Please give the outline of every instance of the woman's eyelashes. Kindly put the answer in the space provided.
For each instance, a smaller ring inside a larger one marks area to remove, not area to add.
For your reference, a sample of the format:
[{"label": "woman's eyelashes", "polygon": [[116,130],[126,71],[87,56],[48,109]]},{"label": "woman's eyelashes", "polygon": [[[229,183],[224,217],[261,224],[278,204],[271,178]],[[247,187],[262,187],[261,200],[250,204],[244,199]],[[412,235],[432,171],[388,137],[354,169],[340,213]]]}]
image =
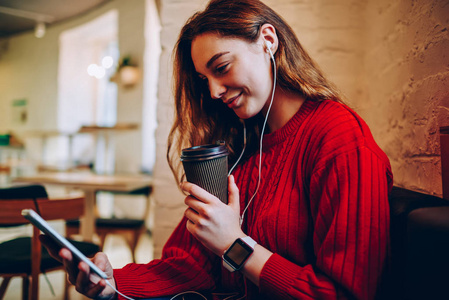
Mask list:
[{"label": "woman's eyelashes", "polygon": [[218,74],[222,74],[226,73],[229,65],[229,63],[225,63],[225,64],[220,65],[216,67],[215,72]]},{"label": "woman's eyelashes", "polygon": [[[228,72],[230,64],[231,63],[223,63],[225,64],[218,65],[218,66],[214,68],[214,73],[217,75],[223,75]],[[208,81],[208,80],[207,76],[200,74],[202,73],[197,73],[198,77],[202,80],[204,81]]]}]

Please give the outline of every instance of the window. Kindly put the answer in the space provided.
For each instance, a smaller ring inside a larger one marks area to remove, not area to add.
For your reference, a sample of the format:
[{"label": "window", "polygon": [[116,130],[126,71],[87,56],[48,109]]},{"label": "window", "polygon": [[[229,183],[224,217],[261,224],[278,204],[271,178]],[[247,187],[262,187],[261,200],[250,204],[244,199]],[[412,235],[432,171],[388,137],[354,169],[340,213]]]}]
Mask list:
[{"label": "window", "polygon": [[[114,126],[116,122],[117,92],[117,85],[109,80],[110,76],[114,73],[119,56],[117,32],[118,14],[117,10],[112,10],[87,23],[62,33],[60,37],[60,50],[58,80],[58,131],[72,133],[78,131],[82,125]],[[103,148],[105,144],[101,137],[96,142],[91,135],[76,135],[58,139],[54,156],[58,161],[70,161],[79,164],[88,164],[96,160],[104,160],[105,152]],[[109,159],[105,168],[113,171],[114,161]],[[67,153],[71,153],[71,157],[67,158]]]}]

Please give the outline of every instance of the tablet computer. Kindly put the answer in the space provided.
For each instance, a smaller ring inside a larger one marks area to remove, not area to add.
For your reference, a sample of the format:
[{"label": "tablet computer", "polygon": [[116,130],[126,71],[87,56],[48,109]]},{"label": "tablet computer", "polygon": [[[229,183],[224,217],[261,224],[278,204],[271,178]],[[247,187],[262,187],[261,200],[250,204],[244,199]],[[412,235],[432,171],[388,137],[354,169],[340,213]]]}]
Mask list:
[{"label": "tablet computer", "polygon": [[62,247],[69,249],[72,253],[74,257],[86,263],[95,274],[104,279],[107,279],[107,275],[100,269],[89,259],[72,244],[68,240],[62,236],[56,231],[38,214],[34,210],[30,209],[25,209],[21,212],[24,217],[28,220],[35,226],[48,236],[52,238],[54,241]]}]

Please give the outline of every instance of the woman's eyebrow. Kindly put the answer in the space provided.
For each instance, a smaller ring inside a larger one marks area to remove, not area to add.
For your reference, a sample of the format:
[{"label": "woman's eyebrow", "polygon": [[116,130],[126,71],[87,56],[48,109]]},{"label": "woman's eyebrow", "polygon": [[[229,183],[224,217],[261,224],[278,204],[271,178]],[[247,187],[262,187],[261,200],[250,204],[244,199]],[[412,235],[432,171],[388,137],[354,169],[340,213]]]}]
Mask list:
[{"label": "woman's eyebrow", "polygon": [[209,68],[210,68],[210,67],[215,60],[216,60],[223,55],[227,54],[228,53],[230,52],[228,51],[224,52],[221,52],[216,54],[207,62],[206,67]]}]

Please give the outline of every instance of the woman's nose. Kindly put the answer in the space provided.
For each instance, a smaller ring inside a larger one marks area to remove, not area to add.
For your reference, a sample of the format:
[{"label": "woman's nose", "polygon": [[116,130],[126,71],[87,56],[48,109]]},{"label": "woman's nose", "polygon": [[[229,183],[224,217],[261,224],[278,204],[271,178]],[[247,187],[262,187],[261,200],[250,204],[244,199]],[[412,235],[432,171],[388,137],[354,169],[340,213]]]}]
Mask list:
[{"label": "woman's nose", "polygon": [[224,95],[226,91],[226,87],[220,82],[222,81],[211,79],[213,80],[209,80],[209,89],[211,94],[211,98],[216,99],[220,99]]}]

